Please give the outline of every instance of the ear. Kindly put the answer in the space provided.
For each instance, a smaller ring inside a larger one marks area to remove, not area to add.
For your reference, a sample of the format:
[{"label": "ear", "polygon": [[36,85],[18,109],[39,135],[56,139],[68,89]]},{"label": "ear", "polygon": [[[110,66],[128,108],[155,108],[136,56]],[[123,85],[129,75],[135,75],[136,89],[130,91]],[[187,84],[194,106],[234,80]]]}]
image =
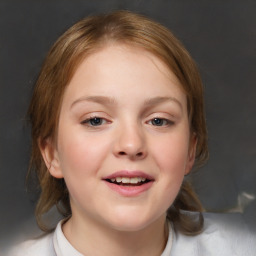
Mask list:
[{"label": "ear", "polygon": [[60,167],[60,163],[59,159],[58,152],[55,147],[54,143],[50,139],[46,139],[44,142],[40,141],[38,142],[42,156],[47,167],[51,175],[56,178],[63,178],[62,172]]},{"label": "ear", "polygon": [[189,173],[191,170],[194,164],[195,160],[197,145],[197,137],[195,133],[194,133],[191,135],[190,142],[188,156],[185,172],[185,175],[189,174]]}]

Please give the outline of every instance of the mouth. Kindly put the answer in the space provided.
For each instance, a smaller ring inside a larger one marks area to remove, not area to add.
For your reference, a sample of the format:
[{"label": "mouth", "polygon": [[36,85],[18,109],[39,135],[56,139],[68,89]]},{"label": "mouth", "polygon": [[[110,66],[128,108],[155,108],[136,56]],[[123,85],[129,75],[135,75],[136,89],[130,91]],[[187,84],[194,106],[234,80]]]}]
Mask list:
[{"label": "mouth", "polygon": [[116,178],[106,179],[105,179],[107,182],[121,186],[140,186],[149,182],[153,180],[148,179],[144,177],[114,177]]},{"label": "mouth", "polygon": [[123,170],[125,171],[118,171],[110,175],[103,178],[104,182],[105,181],[109,188],[118,193],[122,196],[128,197],[132,197],[137,196],[145,192],[151,188],[155,180],[153,177],[141,171],[127,171]]}]

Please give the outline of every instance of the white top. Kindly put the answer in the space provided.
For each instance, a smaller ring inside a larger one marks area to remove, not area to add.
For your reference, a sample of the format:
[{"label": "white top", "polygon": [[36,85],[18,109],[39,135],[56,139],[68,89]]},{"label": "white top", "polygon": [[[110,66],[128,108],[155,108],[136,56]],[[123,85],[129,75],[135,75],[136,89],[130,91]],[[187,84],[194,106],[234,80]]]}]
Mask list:
[{"label": "white top", "polygon": [[[204,214],[205,222],[204,230],[200,235],[192,236],[187,236],[180,233],[174,232],[170,225],[168,241],[166,247],[161,256],[223,256],[256,256],[256,235],[249,232],[240,215],[236,214]],[[84,256],[71,245],[62,232],[61,222],[59,222],[54,232],[36,240],[31,240],[23,243],[11,252],[10,256]]]}]

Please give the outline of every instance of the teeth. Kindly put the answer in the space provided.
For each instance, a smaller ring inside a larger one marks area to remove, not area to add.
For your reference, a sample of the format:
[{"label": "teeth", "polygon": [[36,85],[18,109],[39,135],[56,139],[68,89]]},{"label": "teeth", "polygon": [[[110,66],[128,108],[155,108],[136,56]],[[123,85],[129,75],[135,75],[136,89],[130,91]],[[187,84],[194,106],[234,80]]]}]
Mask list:
[{"label": "teeth", "polygon": [[121,181],[122,179],[122,183],[126,183],[124,184],[130,183],[130,178],[124,177],[122,177]]},{"label": "teeth", "polygon": [[122,183],[121,182],[124,184],[136,184],[141,182],[145,182],[146,180],[146,178],[138,177],[129,178],[127,177],[115,177],[117,178],[112,178],[111,181],[112,182]]},{"label": "teeth", "polygon": [[116,180],[116,182],[120,183],[121,181],[122,183],[122,177],[117,177]]},{"label": "teeth", "polygon": [[130,181],[131,184],[135,184],[139,182],[139,178],[135,177],[136,178],[131,178]]}]

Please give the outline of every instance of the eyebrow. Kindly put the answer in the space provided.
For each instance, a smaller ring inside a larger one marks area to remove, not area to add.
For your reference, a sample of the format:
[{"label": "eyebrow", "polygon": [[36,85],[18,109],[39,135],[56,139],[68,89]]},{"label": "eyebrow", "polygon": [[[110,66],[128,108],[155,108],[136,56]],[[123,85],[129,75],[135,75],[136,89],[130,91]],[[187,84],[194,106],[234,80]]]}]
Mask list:
[{"label": "eyebrow", "polygon": [[82,97],[76,100],[71,104],[71,108],[78,103],[85,101],[99,103],[99,104],[108,105],[116,105],[116,101],[113,97],[101,96],[90,96],[86,97]]},{"label": "eyebrow", "polygon": [[[85,101],[99,103],[99,104],[108,105],[116,105],[117,103],[117,102],[114,97],[100,96],[89,96],[87,97],[82,97],[76,100],[71,104],[71,108],[78,103]],[[174,97],[167,97],[157,96],[159,97],[150,98],[145,100],[144,105],[147,106],[156,105],[170,101],[176,103],[183,111],[183,109],[182,105],[180,101]]]},{"label": "eyebrow", "polygon": [[178,104],[182,111],[183,109],[183,107],[180,101],[174,97],[155,97],[153,98],[148,99],[145,101],[145,105],[148,106],[152,105],[156,105],[170,101]]}]

